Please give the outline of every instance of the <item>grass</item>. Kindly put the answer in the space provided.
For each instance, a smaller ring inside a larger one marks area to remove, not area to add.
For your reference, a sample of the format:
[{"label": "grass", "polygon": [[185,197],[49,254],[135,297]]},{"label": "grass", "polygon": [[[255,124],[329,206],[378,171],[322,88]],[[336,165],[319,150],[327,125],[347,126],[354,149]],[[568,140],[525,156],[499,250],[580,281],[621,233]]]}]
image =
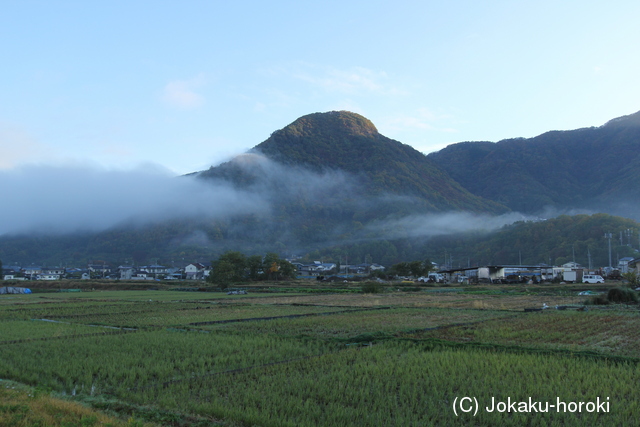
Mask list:
[{"label": "grass", "polygon": [[5,380],[0,380],[0,425],[10,427],[71,427],[110,426],[114,427],[129,426],[152,426],[153,424],[143,422],[131,417],[128,421],[124,421],[78,403],[53,397],[48,394],[31,387],[27,387],[21,384]]},{"label": "grass", "polygon": [[507,320],[491,320],[476,324],[405,334],[406,337],[417,338],[436,338],[459,342],[471,342],[571,350],[576,351],[592,351],[608,355],[635,357],[640,356],[640,314],[636,311],[567,311],[550,310],[528,314],[524,314]]},{"label": "grass", "polygon": [[261,303],[312,304],[318,304],[340,306],[363,307],[376,307],[383,306],[406,307],[443,308],[468,309],[509,310],[516,310],[520,311],[528,307],[542,307],[543,303],[550,305],[562,305],[581,304],[585,298],[577,295],[561,295],[541,296],[537,294],[522,295],[518,294],[470,294],[462,292],[431,292],[427,290],[419,292],[400,292],[381,294],[339,294],[317,295],[305,295],[276,298],[263,297]]},{"label": "grass", "polygon": [[371,333],[397,334],[409,330],[421,329],[502,317],[513,314],[496,311],[461,310],[398,308],[386,310],[372,310],[341,313],[325,316],[309,317],[293,319],[278,319],[266,322],[256,321],[231,324],[224,324],[204,326],[205,329],[220,331],[233,331],[237,333],[259,333],[280,336],[298,337],[303,336],[321,338],[349,338]]},{"label": "grass", "polygon": [[[172,385],[165,389],[154,389],[131,398],[145,402],[160,402],[166,407],[236,420],[245,425],[284,426],[364,426],[397,425],[407,426],[468,424],[485,426],[504,425],[633,425],[640,407],[634,396],[640,373],[638,366],[556,356],[491,352],[478,349],[451,349],[397,342],[388,342],[368,348],[351,349],[317,358],[245,371],[224,377],[208,378]],[[477,418],[468,413],[456,418],[452,408],[453,399],[473,395],[486,407],[491,399],[524,401],[531,397],[537,401],[592,401],[609,398],[613,407],[612,413],[534,413],[530,414],[481,412]]]},{"label": "grass", "polygon": [[[494,287],[385,289],[386,294],[326,293],[328,286],[318,285],[318,293],[253,293],[231,296],[218,292],[146,291],[142,290],[36,294],[0,297],[0,377],[54,390],[58,394],[20,392],[0,386],[10,394],[0,396],[0,425],[128,425],[140,425],[144,422],[170,426],[205,425],[245,426],[364,425],[634,425],[640,407],[634,396],[640,373],[640,312],[637,305],[610,304],[604,308],[590,307],[588,312],[548,310],[526,314],[523,308],[580,304],[585,300],[576,287]],[[452,400],[468,394],[485,402],[493,398],[583,401],[609,395],[613,409],[607,414],[482,414],[475,418],[457,418],[452,411]],[[117,335],[99,334],[104,329],[87,325],[134,326],[136,331],[117,331]],[[84,402],[121,418],[112,418],[83,406],[66,412],[62,408]],[[65,323],[31,321],[43,318],[55,319]],[[229,320],[233,323],[207,323]]]},{"label": "grass", "polygon": [[34,321],[6,321],[0,323],[0,344],[7,341],[28,339],[30,340],[44,338],[59,338],[72,336],[82,334],[97,334],[105,331],[90,326],[69,324]]},{"label": "grass", "polygon": [[306,314],[313,314],[332,311],[339,311],[344,309],[325,307],[308,307],[281,305],[245,304],[209,304],[205,303],[196,305],[192,304],[185,308],[181,307],[176,307],[171,304],[156,305],[153,310],[123,312],[101,313],[68,319],[76,322],[86,324],[98,324],[119,327],[143,327],[150,326],[173,327],[189,327],[190,324],[253,318],[271,317]]}]

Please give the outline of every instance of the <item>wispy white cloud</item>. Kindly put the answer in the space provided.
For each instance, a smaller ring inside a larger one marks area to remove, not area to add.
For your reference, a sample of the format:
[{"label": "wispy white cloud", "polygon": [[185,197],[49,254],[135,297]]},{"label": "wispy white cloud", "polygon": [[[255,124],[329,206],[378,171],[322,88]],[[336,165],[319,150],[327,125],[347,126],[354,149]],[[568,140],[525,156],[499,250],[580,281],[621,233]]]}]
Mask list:
[{"label": "wispy white cloud", "polygon": [[408,114],[398,114],[390,117],[384,122],[385,126],[395,130],[401,130],[409,128],[414,129],[434,130],[451,132],[455,132],[455,129],[440,125],[442,122],[451,120],[453,116],[444,114],[437,114],[426,108],[420,108],[413,112]]},{"label": "wispy white cloud", "polygon": [[[409,137],[415,140],[413,144],[421,145],[418,141],[424,139],[425,132],[434,133],[458,133],[458,130],[452,126],[456,121],[452,115],[435,113],[427,108],[420,108],[412,112],[406,113],[399,113],[381,118],[377,123],[381,133],[396,135],[402,139]],[[448,144],[441,144],[440,149]],[[432,151],[433,147],[427,151]]]},{"label": "wispy white cloud", "polygon": [[205,97],[196,91],[205,84],[205,80],[202,74],[199,75],[189,80],[175,80],[166,84],[163,90],[162,100],[168,105],[179,108],[186,109],[192,109],[202,106],[205,102]]},{"label": "wispy white cloud", "polygon": [[405,93],[395,86],[386,72],[357,66],[344,68],[301,62],[295,62],[279,67],[275,67],[268,70],[263,70],[266,74],[277,75],[284,74],[310,85],[315,88],[326,92],[347,94],[351,95],[358,94],[398,95]]},{"label": "wispy white cloud", "polygon": [[388,75],[384,72],[376,71],[361,67],[354,67],[347,69],[340,69],[326,66],[324,67],[310,67],[304,70],[300,70],[293,74],[294,77],[330,92],[335,92],[353,94],[367,92],[382,94],[391,94],[398,91],[388,86]]}]

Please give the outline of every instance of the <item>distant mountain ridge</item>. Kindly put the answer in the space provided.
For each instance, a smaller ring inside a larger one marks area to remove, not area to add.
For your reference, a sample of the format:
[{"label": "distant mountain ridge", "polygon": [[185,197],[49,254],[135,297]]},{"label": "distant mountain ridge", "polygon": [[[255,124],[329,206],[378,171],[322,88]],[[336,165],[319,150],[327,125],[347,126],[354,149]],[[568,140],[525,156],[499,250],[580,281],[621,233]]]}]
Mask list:
[{"label": "distant mountain ridge", "polygon": [[608,121],[604,126],[565,131],[551,131],[532,138],[507,139],[496,143],[482,141],[453,144],[436,153],[432,153],[427,156],[471,193],[507,206],[511,209],[526,213],[537,213],[548,207],[559,209],[586,209],[638,218],[637,202],[640,198],[640,137],[640,112]]}]

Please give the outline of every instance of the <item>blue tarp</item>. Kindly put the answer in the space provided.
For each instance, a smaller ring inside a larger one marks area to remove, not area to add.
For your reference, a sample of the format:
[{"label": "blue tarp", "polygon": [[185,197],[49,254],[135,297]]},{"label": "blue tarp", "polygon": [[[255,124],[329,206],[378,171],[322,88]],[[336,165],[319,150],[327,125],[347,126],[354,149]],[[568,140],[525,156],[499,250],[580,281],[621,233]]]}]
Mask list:
[{"label": "blue tarp", "polygon": [[0,287],[0,294],[30,294],[32,293],[30,289],[21,287],[10,287],[6,286],[4,287]]}]

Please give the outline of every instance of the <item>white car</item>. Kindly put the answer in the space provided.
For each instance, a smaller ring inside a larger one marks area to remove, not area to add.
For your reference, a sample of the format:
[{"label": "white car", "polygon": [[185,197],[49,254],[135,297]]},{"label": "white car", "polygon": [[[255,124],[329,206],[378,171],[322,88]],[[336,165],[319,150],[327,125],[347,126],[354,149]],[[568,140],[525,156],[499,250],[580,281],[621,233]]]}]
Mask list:
[{"label": "white car", "polygon": [[602,276],[598,275],[584,275],[583,278],[583,283],[604,283],[604,280]]}]

